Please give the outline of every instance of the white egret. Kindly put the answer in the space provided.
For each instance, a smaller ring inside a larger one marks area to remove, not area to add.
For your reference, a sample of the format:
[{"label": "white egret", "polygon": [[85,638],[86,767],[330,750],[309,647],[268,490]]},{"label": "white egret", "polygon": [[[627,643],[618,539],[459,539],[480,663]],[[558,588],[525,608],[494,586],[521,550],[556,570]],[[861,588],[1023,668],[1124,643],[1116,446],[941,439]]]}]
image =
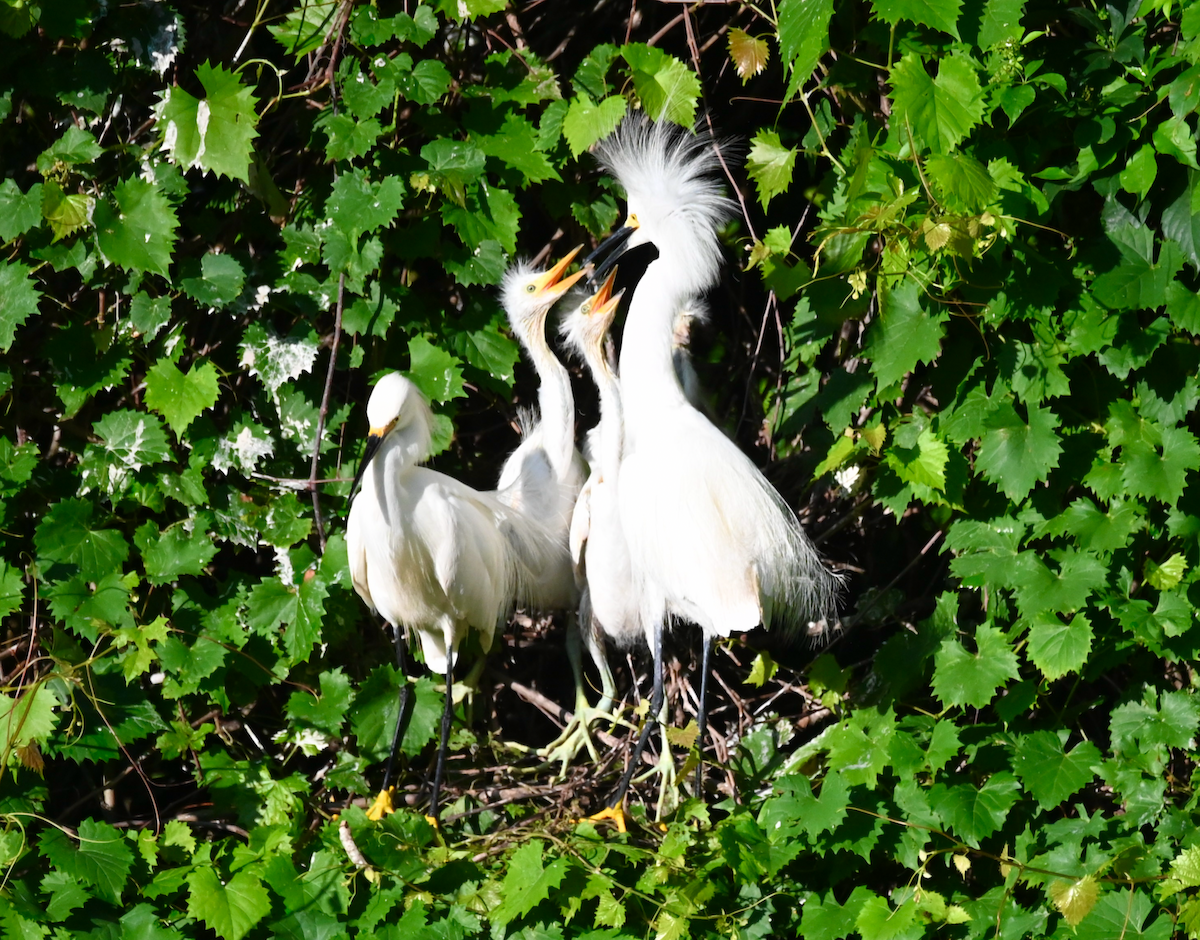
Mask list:
[{"label": "white egret", "polygon": [[[490,648],[496,627],[503,622],[515,599],[524,596],[547,540],[546,532],[533,520],[500,501],[494,494],[481,493],[453,478],[418,464],[429,455],[433,416],[428,403],[413,383],[396,372],[379,379],[368,400],[369,439],[352,492],[356,491],[348,518],[347,545],[352,583],[359,596],[397,630],[416,631],[430,670],[446,678],[446,701],[430,802],[430,815],[436,818],[452,712],[452,673],[458,647],[469,632],[475,632],[484,651]],[[385,791],[378,802],[380,812],[390,811],[390,797]]]},{"label": "white egret", "polygon": [[614,276],[610,276],[593,296],[586,299],[565,317],[559,329],[570,347],[583,358],[599,391],[601,415],[598,425],[588,433],[589,476],[575,504],[570,531],[570,545],[576,580],[580,589],[578,630],[600,675],[602,697],[595,708],[589,704],[581,682],[577,680],[575,718],[560,740],[564,758],[581,741],[591,748],[588,726],[596,718],[609,717],[615,696],[615,683],[605,654],[605,636],[625,647],[642,636],[629,561],[616,507],[616,479],[622,448],[622,422],[620,396],[616,378],[604,352],[604,343],[621,296],[611,296]]},{"label": "white egret", "polygon": [[585,463],[575,446],[575,409],[569,374],[551,349],[546,338],[546,323],[549,310],[584,273],[563,277],[563,273],[580,249],[576,248],[548,271],[542,273],[526,263],[517,263],[506,272],[502,287],[502,304],[515,334],[531,360],[538,377],[538,418],[502,467],[497,486],[497,498],[540,522],[555,541],[549,563],[530,586],[530,604],[542,610],[574,610],[578,598],[568,546],[568,533],[573,506],[586,477]]},{"label": "white egret", "polygon": [[[766,625],[790,626],[805,621],[829,622],[835,608],[839,580],[825,568],[790,507],[743,452],[688,401],[673,363],[675,322],[678,311],[717,282],[722,261],[717,231],[733,209],[716,180],[718,161],[711,141],[633,114],[597,147],[597,156],[627,192],[626,249],[651,242],[659,251],[634,290],[624,330],[619,362],[620,387],[624,408],[624,449],[618,481],[618,505],[635,578],[641,618],[650,631],[655,664],[654,715],[662,706],[662,631],[667,617],[698,624],[704,636],[698,718],[702,754],[710,651],[715,639]],[[632,761],[610,805],[619,805],[635,766]],[[651,727],[647,721],[634,754],[639,757]]]}]

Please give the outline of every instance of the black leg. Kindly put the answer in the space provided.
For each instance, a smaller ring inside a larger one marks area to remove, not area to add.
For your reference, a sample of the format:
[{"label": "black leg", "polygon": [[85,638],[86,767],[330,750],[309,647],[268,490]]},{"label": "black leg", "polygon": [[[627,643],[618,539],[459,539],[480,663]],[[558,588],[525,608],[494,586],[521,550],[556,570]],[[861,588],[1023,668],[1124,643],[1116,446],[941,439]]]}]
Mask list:
[{"label": "black leg", "polygon": [[705,635],[703,639],[698,715],[697,719],[698,729],[697,741],[698,757],[695,779],[695,797],[703,799],[703,760],[707,719],[707,689],[709,678],[711,653],[716,639]]},{"label": "black leg", "polygon": [[[616,790],[606,805],[611,809],[619,807],[623,799],[638,766],[652,727],[658,724],[659,715],[662,709],[664,696],[663,677],[663,652],[662,647],[663,627],[661,622],[655,626],[653,656],[653,690],[650,710],[625,772]],[[665,749],[668,745],[665,736],[660,745]]]},{"label": "black leg", "polygon": [[453,714],[452,673],[453,669],[452,660],[448,658],[445,680],[446,684],[445,703],[442,719],[440,741],[430,799],[430,815],[436,820],[439,816],[439,804],[440,790],[444,772],[449,736]]},{"label": "black leg", "polygon": [[411,700],[409,684],[407,680],[407,660],[405,644],[399,627],[393,627],[397,664],[401,678],[397,717],[393,740],[386,766],[382,789],[385,793],[391,784],[396,760],[411,711]]}]

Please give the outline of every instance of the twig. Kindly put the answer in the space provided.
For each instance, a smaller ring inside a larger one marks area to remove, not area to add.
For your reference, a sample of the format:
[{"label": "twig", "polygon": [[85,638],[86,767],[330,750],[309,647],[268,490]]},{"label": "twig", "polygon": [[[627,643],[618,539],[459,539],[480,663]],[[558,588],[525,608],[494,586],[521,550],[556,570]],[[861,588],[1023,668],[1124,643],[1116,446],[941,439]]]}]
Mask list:
[{"label": "twig", "polygon": [[320,496],[317,484],[318,477],[320,449],[327,417],[339,346],[344,306],[345,272],[339,275],[338,294],[335,315],[335,322],[328,369],[322,397],[312,454],[308,487],[311,493],[318,536],[321,552],[324,553],[327,541],[325,530],[321,517]]}]

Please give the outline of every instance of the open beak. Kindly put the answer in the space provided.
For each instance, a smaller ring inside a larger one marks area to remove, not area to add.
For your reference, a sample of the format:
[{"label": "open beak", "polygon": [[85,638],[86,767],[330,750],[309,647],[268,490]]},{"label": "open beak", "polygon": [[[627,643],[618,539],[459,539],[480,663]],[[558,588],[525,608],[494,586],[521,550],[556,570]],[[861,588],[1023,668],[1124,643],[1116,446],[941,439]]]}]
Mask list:
[{"label": "open beak", "polygon": [[367,468],[377,452],[384,437],[390,429],[390,427],[371,428],[368,435],[367,444],[356,475],[353,482],[348,501],[352,501],[359,489]]},{"label": "open beak", "polygon": [[613,289],[617,272],[615,266],[598,290],[592,297],[588,306],[587,315],[592,316],[600,312],[603,307],[611,302]]},{"label": "open beak", "polygon": [[583,246],[578,246],[535,281],[539,293],[549,293],[556,298],[562,295],[584,275],[584,270],[563,279],[564,272],[581,250]]},{"label": "open beak", "polygon": [[604,322],[610,325],[615,315],[615,311],[621,300],[624,294],[624,289],[616,294],[604,300],[603,302],[595,304],[589,314],[589,316],[598,316],[602,318]]}]

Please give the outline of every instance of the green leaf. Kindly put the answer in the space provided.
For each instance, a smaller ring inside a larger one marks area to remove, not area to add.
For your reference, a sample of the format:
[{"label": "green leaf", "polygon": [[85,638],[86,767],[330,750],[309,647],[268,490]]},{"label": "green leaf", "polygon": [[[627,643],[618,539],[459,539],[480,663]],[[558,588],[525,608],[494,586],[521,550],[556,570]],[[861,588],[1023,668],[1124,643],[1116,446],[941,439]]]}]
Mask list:
[{"label": "green leaf", "polygon": [[39,843],[40,852],[57,868],[79,881],[94,888],[99,895],[115,905],[120,905],[123,888],[132,867],[133,854],[122,834],[112,826],[89,818],[82,821],[78,828],[78,845],[59,829],[50,829],[44,833]]},{"label": "green leaf", "polygon": [[5,179],[0,185],[0,242],[8,242],[41,223],[42,183],[34,183],[27,193],[22,193],[13,179]]},{"label": "green leaf", "polygon": [[69,166],[91,163],[103,152],[93,135],[87,130],[72,123],[60,138],[37,157],[37,170],[48,176],[57,164]]},{"label": "green leaf", "polygon": [[893,101],[892,121],[902,128],[907,123],[934,153],[950,153],[983,118],[983,94],[975,69],[966,57],[956,52],[940,61],[937,77],[931,78],[926,71],[924,61],[911,51],[892,69]]},{"label": "green leaf", "polygon": [[648,115],[655,121],[666,119],[690,129],[695,121],[696,108],[701,90],[699,79],[691,69],[682,62],[659,48],[630,42],[621,48],[621,53],[630,67],[634,88]]},{"label": "green leaf", "polygon": [[1006,636],[993,626],[981,625],[975,630],[976,650],[974,654],[967,651],[957,637],[951,636],[944,639],[935,655],[935,670],[932,684],[934,693],[946,708],[955,706],[981,708],[990,703],[1001,686],[1018,676],[1018,662]]},{"label": "green leaf", "polygon": [[208,253],[198,260],[189,259],[181,265],[179,284],[186,293],[202,305],[217,308],[228,306],[241,294],[245,279],[245,273],[241,264],[229,254]]},{"label": "green leaf", "polygon": [[103,198],[95,204],[94,219],[98,247],[108,261],[129,269],[149,271],[166,276],[175,244],[178,225],[175,211],[162,192],[153,184],[138,177],[132,177],[117,184],[113,191],[115,207]]},{"label": "green leaf", "polygon": [[81,576],[89,580],[100,580],[122,566],[129,553],[129,545],[121,533],[113,529],[92,529],[90,523],[94,508],[91,502],[81,499],[68,499],[55,504],[43,517],[36,530],[35,540],[40,558],[77,565]]},{"label": "green leaf", "polygon": [[219,395],[217,369],[210,361],[194,362],[188,373],[183,373],[169,360],[161,359],[147,372],[145,399],[147,407],[159,412],[165,419],[178,438],[182,439],[189,425],[205,411],[213,407]]},{"label": "green leaf", "polygon": [[559,857],[543,868],[543,849],[541,840],[531,840],[520,846],[509,859],[508,870],[502,885],[500,903],[491,913],[490,918],[493,923],[503,926],[516,918],[528,913],[549,895],[549,891],[559,885],[567,871],[567,861]]},{"label": "green leaf", "polygon": [[1057,466],[1062,447],[1055,429],[1060,425],[1055,412],[1028,404],[1028,422],[1021,419],[1010,402],[1004,401],[997,404],[984,423],[986,427],[976,458],[976,467],[1014,502],[1024,499],[1036,482],[1046,479],[1050,471]]},{"label": "green leaf", "polygon": [[932,154],[926,162],[926,168],[931,181],[946,202],[956,208],[971,212],[980,211],[995,199],[998,189],[986,167],[967,154]]},{"label": "green leaf", "polygon": [[918,25],[927,26],[947,33],[959,40],[957,23],[962,4],[961,0],[872,0],[872,5],[877,16],[890,25],[895,26],[902,20],[906,19]]},{"label": "green leaf", "polygon": [[240,940],[269,913],[271,908],[270,895],[259,878],[248,869],[241,870],[224,883],[219,879],[215,869],[210,865],[195,867],[187,877],[189,891],[188,914],[203,922],[223,940]]},{"label": "green leaf", "polygon": [[373,183],[367,178],[365,170],[355,168],[338,176],[326,204],[326,210],[332,223],[340,228],[355,242],[363,233],[371,233],[391,225],[403,204],[404,186],[399,177],[391,176],[379,183]]},{"label": "green leaf", "polygon": [[5,616],[21,607],[24,601],[24,582],[20,570],[0,560],[0,617]]},{"label": "green leaf", "polygon": [[1165,304],[1167,288],[1181,267],[1183,260],[1177,247],[1171,242],[1163,243],[1157,262],[1154,257],[1154,235],[1150,229],[1142,226],[1127,225],[1110,233],[1108,238],[1117,247],[1121,261],[1117,266],[1096,278],[1091,287],[1098,301],[1116,310],[1148,308],[1155,309]]},{"label": "green leaf", "polygon": [[320,693],[318,697],[305,690],[299,690],[292,693],[286,707],[287,716],[295,722],[316,728],[332,736],[339,735],[355,697],[350,678],[340,668],[320,674]]},{"label": "green leaf", "polygon": [[930,792],[930,803],[937,814],[954,833],[970,846],[975,847],[1003,825],[1011,808],[1019,797],[1020,787],[1015,777],[1007,772],[993,773],[979,789],[969,783],[950,786],[940,783],[934,785]]},{"label": "green leaf", "polygon": [[945,470],[949,455],[949,448],[927,427],[921,431],[913,447],[903,447],[897,439],[885,454],[886,462],[904,482],[940,491],[946,488]]},{"label": "green leaf", "polygon": [[1120,187],[1126,192],[1135,195],[1140,199],[1145,198],[1153,184],[1157,175],[1157,164],[1154,148],[1149,144],[1144,144],[1127,163],[1125,167],[1119,174]]},{"label": "green leaf", "polygon": [[216,554],[217,548],[211,537],[205,530],[203,516],[179,522],[160,532],[154,522],[148,521],[135,531],[134,542],[141,551],[148,581],[153,585],[168,583],[186,575],[199,576]]},{"label": "green leaf", "polygon": [[1092,625],[1084,613],[1077,613],[1068,623],[1064,623],[1054,612],[1042,611],[1035,615],[1030,624],[1029,635],[1029,656],[1033,663],[1051,681],[1071,672],[1078,672],[1086,662],[1091,650],[1094,636]]},{"label": "green leaf", "polygon": [[580,95],[572,100],[562,124],[562,131],[573,157],[577,157],[599,140],[613,132],[625,114],[627,105],[625,99],[620,95],[609,96],[597,104],[585,95]]},{"label": "green leaf", "polygon": [[874,895],[865,901],[859,911],[855,924],[863,940],[896,940],[907,936],[916,922],[917,912],[916,905],[910,901],[901,904],[894,911],[884,898]]},{"label": "green leaf", "polygon": [[305,661],[321,634],[321,622],[330,589],[322,577],[301,578],[299,585],[286,584],[277,579],[267,579],[259,583],[250,593],[248,618],[251,625],[259,635],[270,636],[278,625],[285,625],[283,636],[284,646],[292,663]]},{"label": "green leaf", "polygon": [[409,341],[410,367],[406,374],[430,402],[443,402],[465,396],[461,364],[455,357],[433,345],[422,336],[413,336]]},{"label": "green leaf", "polygon": [[492,134],[472,138],[481,151],[488,156],[497,158],[508,166],[520,171],[529,182],[542,182],[548,179],[559,180],[561,177],[539,145],[539,141],[532,124],[526,118],[510,113],[499,130]]},{"label": "green leaf", "polygon": [[359,684],[349,716],[357,739],[360,753],[372,760],[381,760],[387,757],[396,723],[399,683],[408,683],[415,702],[406,727],[401,749],[404,754],[414,758],[436,736],[444,705],[444,698],[429,677],[422,677],[414,682],[400,675],[394,667],[385,665],[375,669]]},{"label": "green leaf", "polygon": [[29,317],[38,312],[38,305],[42,295],[31,278],[32,270],[21,263],[0,260],[0,352],[7,352],[13,343],[16,331]]},{"label": "green leaf", "polygon": [[747,161],[747,174],[755,183],[760,204],[765,209],[773,197],[787,191],[792,181],[797,152],[796,148],[784,148],[777,132],[760,128],[751,142],[750,152]]},{"label": "green leaf", "polygon": [[238,74],[206,62],[197,68],[196,74],[206,93],[205,99],[198,99],[179,87],[167,88],[153,110],[162,128],[162,148],[174,162],[185,168],[196,167],[248,183],[253,139],[257,136],[255,102],[252,90],[242,85]]},{"label": "green leaf", "polygon": [[1058,736],[1048,731],[1040,731],[1020,737],[1013,755],[1013,767],[1025,790],[1032,795],[1043,809],[1049,809],[1060,804],[1094,778],[1101,762],[1100,750],[1090,741],[1081,742],[1067,754]]},{"label": "green leaf", "polygon": [[334,29],[335,18],[341,9],[340,0],[302,0],[298,8],[288,12],[281,23],[268,26],[268,30],[297,60],[318,49]]},{"label": "green leaf", "polygon": [[778,9],[778,32],[781,59],[787,63],[792,76],[792,85],[806,82],[814,70],[820,58],[829,49],[828,26],[833,14],[833,0],[781,0]]},{"label": "green leaf", "polygon": [[864,354],[871,359],[880,390],[887,389],[898,383],[921,362],[931,362],[937,358],[944,331],[944,315],[931,316],[923,308],[920,302],[919,285],[915,279],[906,278],[896,288],[885,288],[881,282],[880,299],[881,316],[870,329]]}]

